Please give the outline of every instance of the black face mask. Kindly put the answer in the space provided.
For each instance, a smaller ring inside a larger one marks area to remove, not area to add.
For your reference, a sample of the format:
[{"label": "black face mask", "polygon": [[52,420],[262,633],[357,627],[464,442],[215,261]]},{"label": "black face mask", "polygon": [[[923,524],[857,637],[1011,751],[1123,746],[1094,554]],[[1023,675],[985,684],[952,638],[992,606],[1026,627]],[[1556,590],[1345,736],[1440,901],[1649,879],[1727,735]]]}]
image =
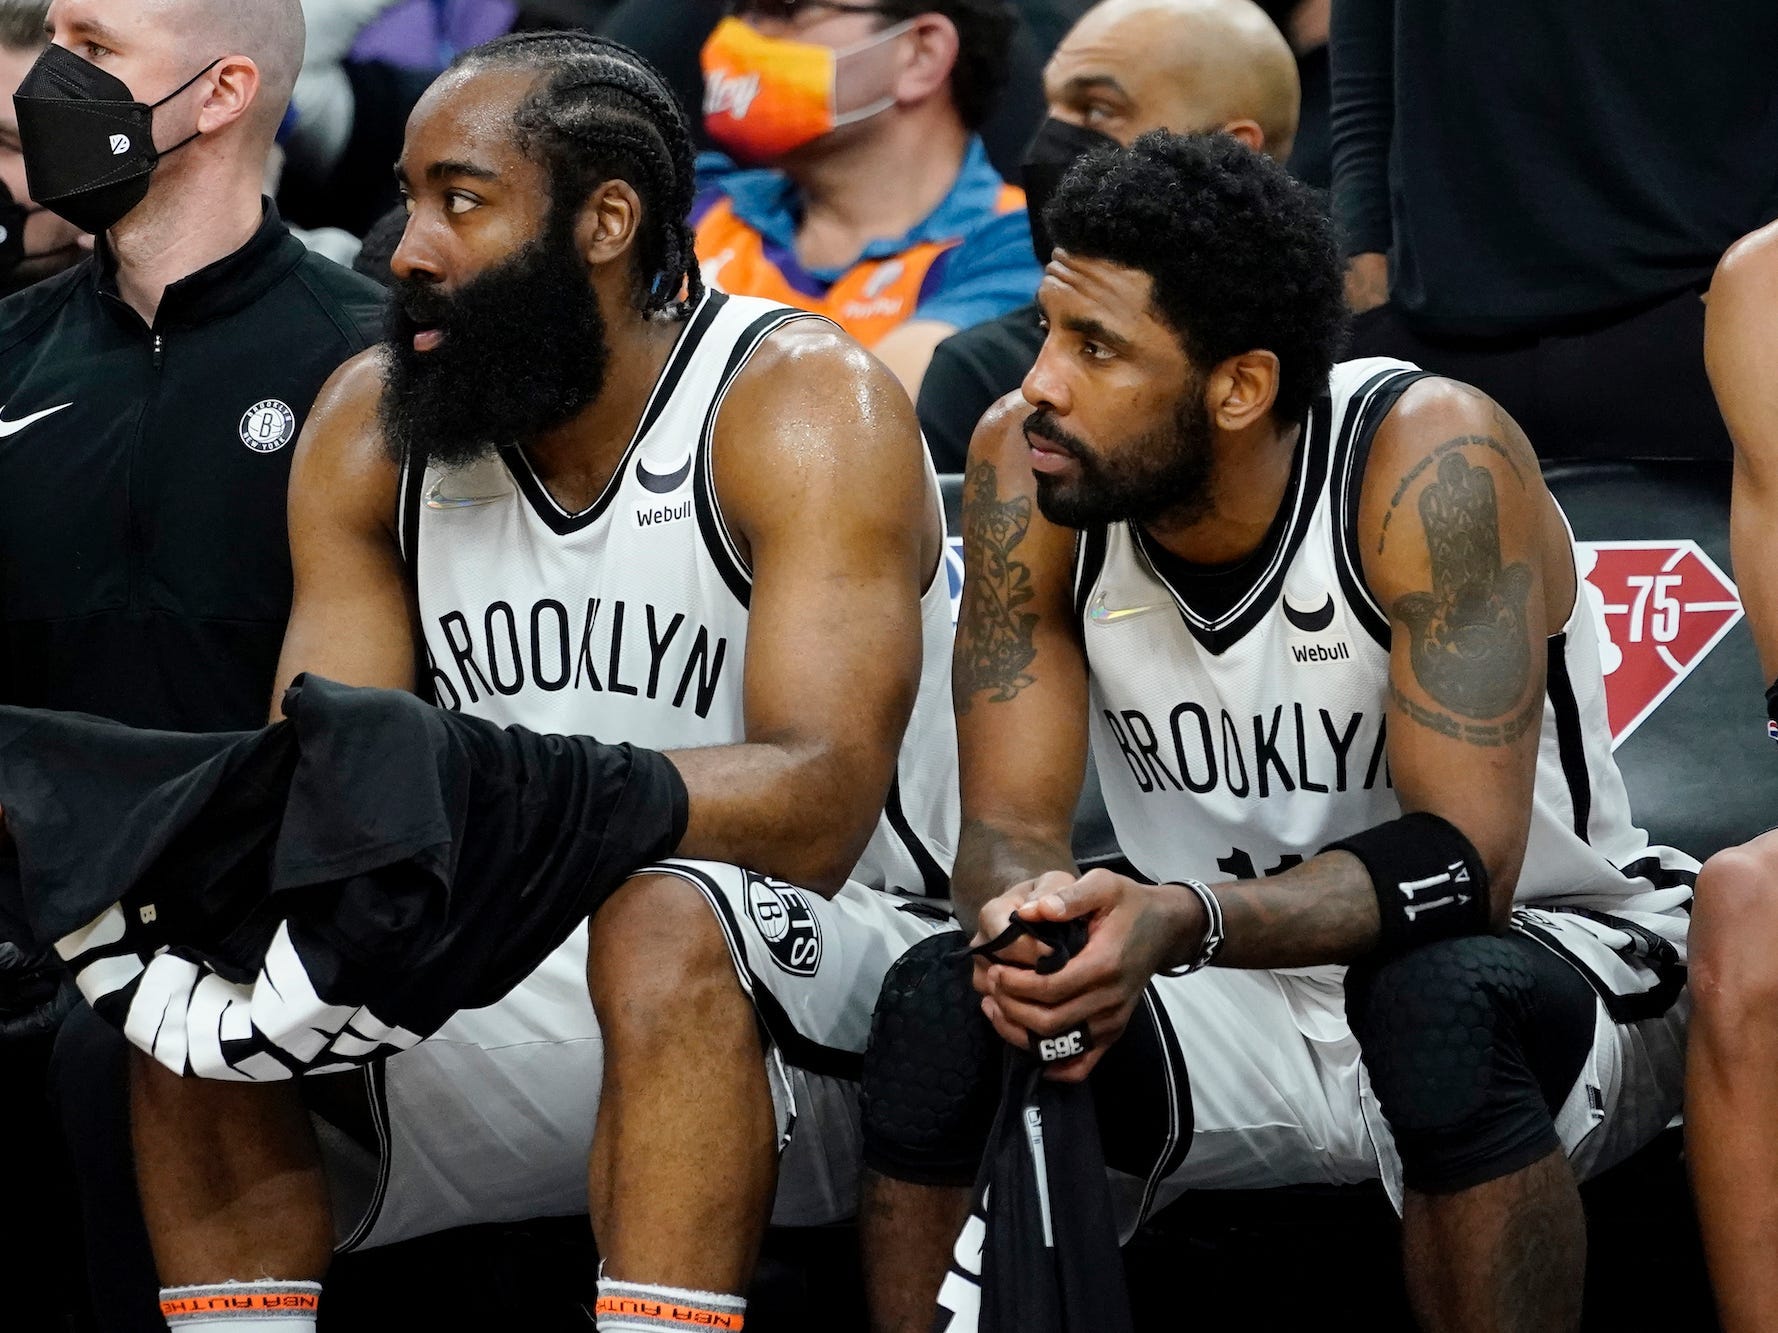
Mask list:
[{"label": "black face mask", "polygon": [[1094,149],[1120,146],[1117,140],[1099,131],[1050,118],[1043,122],[1027,149],[1022,166],[1023,187],[1025,191],[1034,252],[1040,265],[1049,263],[1053,246],[1042,216],[1062,177],[1074,162]]},{"label": "black face mask", "polygon": [[[122,80],[53,43],[46,48],[20,85],[14,99],[28,184],[33,199],[86,232],[101,233],[126,216],[146,195],[152,173],[166,153],[156,152],[153,141],[153,111],[189,87],[221,61],[213,62],[152,106],[135,100]],[[199,136],[195,133],[166,151],[171,153]]]},{"label": "black face mask", "polygon": [[8,277],[25,260],[25,223],[32,210],[16,202],[5,182],[0,182],[0,290]]}]

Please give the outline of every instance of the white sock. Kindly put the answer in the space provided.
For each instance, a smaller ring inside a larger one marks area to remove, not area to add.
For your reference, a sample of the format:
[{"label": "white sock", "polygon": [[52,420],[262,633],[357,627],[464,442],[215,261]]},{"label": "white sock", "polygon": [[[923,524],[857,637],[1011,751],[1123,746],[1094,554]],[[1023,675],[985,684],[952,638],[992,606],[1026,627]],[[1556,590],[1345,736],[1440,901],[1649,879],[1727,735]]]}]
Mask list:
[{"label": "white sock", "polygon": [[615,1281],[605,1278],[601,1267],[595,1309],[597,1333],[683,1333],[689,1330],[725,1330],[736,1333],[744,1327],[745,1297],[667,1286]]},{"label": "white sock", "polygon": [[161,1313],[173,1333],[304,1333],[315,1328],[321,1283],[267,1279],[258,1281],[167,1287],[160,1289]]}]

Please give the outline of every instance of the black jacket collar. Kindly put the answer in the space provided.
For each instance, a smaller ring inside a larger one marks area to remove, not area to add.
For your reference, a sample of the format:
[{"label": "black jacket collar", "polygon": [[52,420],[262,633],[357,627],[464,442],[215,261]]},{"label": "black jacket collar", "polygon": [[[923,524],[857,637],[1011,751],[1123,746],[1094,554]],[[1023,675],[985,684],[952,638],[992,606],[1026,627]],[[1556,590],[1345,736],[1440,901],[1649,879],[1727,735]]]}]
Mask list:
[{"label": "black jacket collar", "polygon": [[[158,330],[199,327],[252,304],[287,276],[305,256],[307,250],[285,227],[272,200],[262,198],[263,220],[254,235],[238,250],[168,285],[161,299],[154,326]],[[138,329],[143,322],[117,292],[116,258],[103,235],[97,239],[92,265],[96,289],[110,309]]]}]

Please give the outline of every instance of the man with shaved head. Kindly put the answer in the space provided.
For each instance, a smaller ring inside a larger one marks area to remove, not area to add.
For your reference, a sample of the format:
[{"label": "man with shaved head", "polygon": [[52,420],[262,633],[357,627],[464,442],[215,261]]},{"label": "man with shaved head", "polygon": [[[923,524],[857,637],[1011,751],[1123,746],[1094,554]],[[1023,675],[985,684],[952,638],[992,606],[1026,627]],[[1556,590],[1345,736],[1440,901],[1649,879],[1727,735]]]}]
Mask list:
[{"label": "man with shaved head", "polygon": [[[292,593],[285,510],[291,446],[326,376],[377,338],[381,293],[374,284],[304,250],[261,194],[264,165],[302,60],[304,29],[300,0],[54,0],[36,19],[50,41],[23,71],[10,106],[22,168],[15,194],[48,211],[27,219],[26,247],[37,251],[84,231],[97,237],[85,259],[0,303],[0,702],[94,714],[145,727],[195,731],[248,729],[262,722]],[[80,1009],[63,1025],[50,1073],[88,1217],[88,1268],[107,1329],[153,1326],[154,1279],[136,1219],[121,1039]]]},{"label": "man with shaved head", "polygon": [[[1105,0],[1088,11],[1067,34],[1049,61],[1044,78],[1049,115],[1032,142],[1023,168],[1034,244],[1040,264],[1048,261],[1051,247],[1041,213],[1066,167],[1091,147],[1113,142],[1125,145],[1154,128],[1180,132],[1222,130],[1281,163],[1289,157],[1296,133],[1300,100],[1295,60],[1283,35],[1254,0]],[[989,405],[1018,387],[1043,341],[1037,306],[1033,303],[959,333],[939,345],[921,384],[917,408],[929,447],[940,472],[962,472],[972,430]]]}]

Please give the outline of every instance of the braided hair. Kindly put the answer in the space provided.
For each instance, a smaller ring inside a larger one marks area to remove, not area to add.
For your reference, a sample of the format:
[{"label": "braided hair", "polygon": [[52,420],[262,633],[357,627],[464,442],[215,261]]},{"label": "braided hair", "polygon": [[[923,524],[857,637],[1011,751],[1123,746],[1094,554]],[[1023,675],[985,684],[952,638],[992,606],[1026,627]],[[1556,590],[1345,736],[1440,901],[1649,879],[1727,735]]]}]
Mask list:
[{"label": "braided hair", "polygon": [[683,111],[659,73],[640,55],[620,44],[583,31],[520,31],[463,52],[450,67],[518,67],[546,70],[544,81],[519,105],[514,121],[518,145],[545,167],[551,181],[553,216],[572,218],[600,184],[617,178],[629,183],[641,199],[643,210],[636,241],[636,303],[641,314],[685,314],[701,299],[704,290],[688,218],[695,196],[694,154]]}]

